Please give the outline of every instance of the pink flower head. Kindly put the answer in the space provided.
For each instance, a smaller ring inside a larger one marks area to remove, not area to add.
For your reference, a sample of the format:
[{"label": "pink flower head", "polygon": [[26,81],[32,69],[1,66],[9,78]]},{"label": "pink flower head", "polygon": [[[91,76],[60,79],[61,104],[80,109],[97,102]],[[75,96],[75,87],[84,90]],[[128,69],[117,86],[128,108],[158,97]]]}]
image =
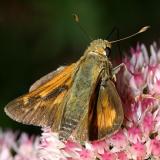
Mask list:
[{"label": "pink flower head", "polygon": [[44,132],[42,134],[40,150],[39,154],[39,158],[42,160],[52,160],[54,156],[54,158],[55,160],[64,159],[66,159],[64,154],[61,149],[65,147],[65,144],[58,139],[58,134],[56,133],[51,132],[51,129],[48,127],[47,127],[43,129]]},{"label": "pink flower head", "polygon": [[38,156],[39,148],[39,137],[29,137],[26,133],[22,133],[19,137],[18,139],[18,133],[13,133],[12,131],[8,131],[4,132],[0,131],[0,160],[39,160]]}]

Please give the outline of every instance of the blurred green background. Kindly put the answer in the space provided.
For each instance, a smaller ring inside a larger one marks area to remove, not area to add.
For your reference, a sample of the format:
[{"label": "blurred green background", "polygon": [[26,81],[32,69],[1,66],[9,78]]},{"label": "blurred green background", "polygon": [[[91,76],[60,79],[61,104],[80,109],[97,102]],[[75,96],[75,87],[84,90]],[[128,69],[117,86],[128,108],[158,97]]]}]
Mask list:
[{"label": "blurred green background", "polygon": [[[38,133],[39,129],[22,125],[11,120],[4,113],[3,108],[9,101],[27,92],[30,85],[36,80],[42,76],[62,65],[66,65],[77,60],[82,55],[85,48],[89,45],[90,41],[75,23],[73,20],[72,13],[78,13],[80,17],[80,22],[87,32],[91,36],[95,39],[98,38],[103,38],[105,39],[112,29],[113,27],[117,27],[120,33],[120,37],[126,36],[139,30],[142,26],[151,25],[151,29],[147,32],[140,35],[132,39],[121,42],[121,51],[128,51],[131,46],[136,46],[137,42],[144,43],[148,46],[154,41],[159,41],[160,33],[159,29],[160,27],[160,1],[128,0],[82,0],[78,1],[70,0],[9,0],[1,0],[0,3],[0,91],[0,126],[4,128],[10,128],[22,130],[32,133]],[[118,55],[117,45],[114,45],[112,52],[112,59]],[[117,39],[117,35],[113,34],[110,39],[111,40]]]}]

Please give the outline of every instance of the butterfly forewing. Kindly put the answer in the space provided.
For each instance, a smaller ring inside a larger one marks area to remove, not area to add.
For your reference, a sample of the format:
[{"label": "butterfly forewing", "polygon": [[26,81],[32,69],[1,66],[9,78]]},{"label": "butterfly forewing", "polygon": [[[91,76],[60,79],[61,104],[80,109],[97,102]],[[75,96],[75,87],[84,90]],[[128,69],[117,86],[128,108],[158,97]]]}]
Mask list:
[{"label": "butterfly forewing", "polygon": [[6,112],[8,116],[17,121],[20,122],[27,124],[31,124],[39,126],[51,126],[56,131],[62,117],[63,111],[64,108],[61,105],[72,83],[72,80],[76,64],[71,65],[64,68],[60,71],[54,73],[52,78],[51,78],[46,82],[39,86],[34,87],[33,91],[10,102],[5,108],[5,112]]},{"label": "butterfly forewing", "polygon": [[42,77],[31,85],[29,89],[29,93],[30,92],[36,89],[42,85],[46,83],[54,77],[57,76],[61,71],[62,73],[64,69],[64,72],[66,68],[63,66],[60,67],[56,70],[49,73]]}]

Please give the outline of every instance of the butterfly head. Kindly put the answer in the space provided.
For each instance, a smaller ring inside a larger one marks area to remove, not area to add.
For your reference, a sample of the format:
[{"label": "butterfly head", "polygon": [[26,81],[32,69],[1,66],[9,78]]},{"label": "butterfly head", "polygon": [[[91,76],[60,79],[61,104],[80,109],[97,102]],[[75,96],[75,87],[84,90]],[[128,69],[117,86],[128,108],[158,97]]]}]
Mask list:
[{"label": "butterfly head", "polygon": [[111,50],[111,43],[109,41],[100,39],[99,39],[92,41],[90,44],[90,45],[88,49],[89,53],[95,54],[98,55],[108,56],[110,54]]},{"label": "butterfly head", "polygon": [[88,52],[92,54],[100,55],[104,55],[108,57],[109,54],[111,50],[111,44],[119,42],[135,36],[146,31],[150,26],[146,26],[144,27],[143,27],[137,32],[129,36],[116,40],[110,41],[110,42],[106,40],[98,39],[91,42],[89,48],[87,49],[87,53]]}]

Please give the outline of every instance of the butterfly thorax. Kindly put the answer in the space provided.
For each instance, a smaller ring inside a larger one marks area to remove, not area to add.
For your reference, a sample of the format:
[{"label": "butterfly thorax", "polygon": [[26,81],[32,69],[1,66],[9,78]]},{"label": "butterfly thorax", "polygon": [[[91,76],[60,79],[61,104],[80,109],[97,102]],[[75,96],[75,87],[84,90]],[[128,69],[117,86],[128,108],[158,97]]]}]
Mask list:
[{"label": "butterfly thorax", "polygon": [[109,41],[101,39],[96,39],[91,42],[89,46],[86,50],[84,56],[86,60],[86,58],[90,59],[90,56],[93,56],[95,60],[96,59],[93,63],[98,62],[98,64],[100,67],[105,73],[105,75],[106,75],[110,78],[112,78],[112,64],[108,58],[108,54],[110,54],[105,52],[111,49],[111,43]]}]

